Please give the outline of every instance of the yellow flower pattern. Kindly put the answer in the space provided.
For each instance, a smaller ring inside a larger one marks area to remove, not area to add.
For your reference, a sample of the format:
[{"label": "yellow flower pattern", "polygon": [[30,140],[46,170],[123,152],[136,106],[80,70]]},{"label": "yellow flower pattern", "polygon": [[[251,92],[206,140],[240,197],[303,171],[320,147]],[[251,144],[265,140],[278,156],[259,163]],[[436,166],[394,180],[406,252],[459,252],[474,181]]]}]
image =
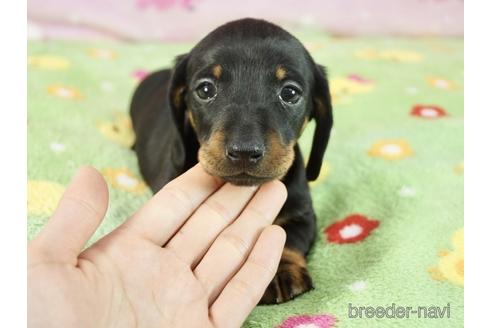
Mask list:
[{"label": "yellow flower pattern", "polygon": [[368,154],[373,157],[381,157],[387,160],[398,160],[412,155],[413,151],[411,147],[407,141],[403,140],[384,140],[376,142],[369,150]]},{"label": "yellow flower pattern", "polygon": [[385,50],[380,52],[379,57],[384,60],[386,60],[398,62],[418,62],[422,60],[422,55],[419,53],[413,51],[395,50]]},{"label": "yellow flower pattern", "polygon": [[334,104],[346,104],[351,102],[354,95],[368,93],[372,91],[374,87],[373,83],[362,83],[351,79],[347,77],[334,77],[330,82],[330,89],[332,100]]},{"label": "yellow flower pattern", "polygon": [[53,55],[34,55],[28,57],[28,65],[33,68],[51,70],[63,70],[69,68],[71,64],[68,60],[62,57]]},{"label": "yellow flower pattern", "polygon": [[54,96],[65,99],[75,100],[79,100],[83,98],[80,92],[76,89],[71,87],[59,85],[52,85],[47,88],[48,93]]},{"label": "yellow flower pattern", "polygon": [[458,87],[454,82],[439,76],[428,76],[426,80],[429,85],[438,89],[447,90],[454,90],[458,89]]},{"label": "yellow flower pattern", "polygon": [[447,281],[462,286],[464,285],[464,228],[457,230],[453,235],[452,240],[453,251],[441,251],[439,254],[440,258],[437,266],[428,268],[428,271],[433,279],[441,281]]},{"label": "yellow flower pattern", "polygon": [[102,170],[102,174],[115,189],[124,190],[139,195],[144,193],[147,189],[146,184],[134,175],[129,169],[125,168],[107,168]]},{"label": "yellow flower pattern", "polygon": [[355,51],[354,56],[357,58],[365,60],[381,60],[399,62],[405,63],[418,62],[422,61],[423,57],[420,53],[414,51],[394,49],[382,50],[381,51],[370,48],[366,48]]},{"label": "yellow flower pattern", "polygon": [[458,164],[454,167],[454,172],[459,175],[462,175],[464,172],[464,164],[463,162]]},{"label": "yellow flower pattern", "polygon": [[59,201],[65,189],[65,187],[57,183],[49,181],[39,180],[29,180],[28,182],[27,189],[28,193],[27,198],[27,205],[29,215],[50,216],[56,208]]},{"label": "yellow flower pattern", "polygon": [[109,49],[97,48],[93,48],[88,50],[88,52],[89,56],[95,59],[108,60],[113,60],[117,58],[117,53]]},{"label": "yellow flower pattern", "polygon": [[119,114],[113,122],[107,121],[102,122],[98,124],[98,128],[101,134],[113,141],[124,146],[129,148],[133,145],[135,138],[132,126],[130,117],[127,115]]}]

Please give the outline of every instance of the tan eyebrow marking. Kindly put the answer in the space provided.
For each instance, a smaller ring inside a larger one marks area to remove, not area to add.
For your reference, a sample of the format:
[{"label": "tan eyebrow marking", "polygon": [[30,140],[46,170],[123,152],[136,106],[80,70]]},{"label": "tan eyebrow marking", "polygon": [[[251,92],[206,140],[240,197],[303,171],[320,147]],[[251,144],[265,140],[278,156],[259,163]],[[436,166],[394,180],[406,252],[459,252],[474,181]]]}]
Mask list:
[{"label": "tan eyebrow marking", "polygon": [[222,66],[219,64],[218,64],[213,67],[212,72],[215,78],[219,79],[222,73]]},{"label": "tan eyebrow marking", "polygon": [[277,79],[280,80],[284,79],[286,75],[286,70],[281,66],[277,66],[277,68],[275,74]]}]

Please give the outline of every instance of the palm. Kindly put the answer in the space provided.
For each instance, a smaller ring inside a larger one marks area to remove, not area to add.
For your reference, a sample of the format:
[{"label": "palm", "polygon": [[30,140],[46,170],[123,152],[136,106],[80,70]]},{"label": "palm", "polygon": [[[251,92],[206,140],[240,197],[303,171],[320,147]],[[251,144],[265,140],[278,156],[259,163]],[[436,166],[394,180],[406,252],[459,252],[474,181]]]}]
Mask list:
[{"label": "palm", "polygon": [[[82,200],[69,188],[48,225],[28,247],[28,280],[30,324],[42,326],[47,322],[73,327],[156,327],[169,326],[178,327],[238,327],[259,300],[274,274],[279,261],[285,234],[279,227],[270,226],[285,199],[285,192],[275,184],[266,184],[259,190],[222,185],[198,168],[194,168],[166,187],[120,227],[78,255],[80,249],[99,224],[107,202],[107,190],[100,187]],[[48,311],[39,304],[50,303]],[[92,179],[102,179],[93,173]],[[31,318],[40,318],[44,320],[39,322]]]},{"label": "palm", "polygon": [[[123,322],[136,322],[135,326],[150,327],[172,326],[176,322],[183,326],[192,327],[198,322],[204,325],[208,320],[208,302],[202,287],[193,274],[189,267],[170,252],[129,233],[123,233],[108,240],[102,240],[92,248],[83,253],[79,261],[81,271],[85,273],[90,272],[99,280],[94,285],[103,285],[103,281],[112,281],[111,285],[100,291],[103,297],[112,297],[110,304],[113,308],[107,310],[124,318]],[[146,316],[139,315],[144,312]],[[161,304],[166,304],[165,309]]]}]

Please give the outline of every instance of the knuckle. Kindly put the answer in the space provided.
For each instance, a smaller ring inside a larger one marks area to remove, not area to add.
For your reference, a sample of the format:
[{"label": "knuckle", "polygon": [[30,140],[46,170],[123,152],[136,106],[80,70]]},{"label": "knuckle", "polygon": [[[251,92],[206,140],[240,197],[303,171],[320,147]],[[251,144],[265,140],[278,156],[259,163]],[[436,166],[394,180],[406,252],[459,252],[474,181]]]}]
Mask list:
[{"label": "knuckle", "polygon": [[223,241],[224,242],[229,245],[242,257],[244,257],[248,252],[249,248],[248,244],[242,237],[235,233],[229,232],[225,232],[221,237]]},{"label": "knuckle", "polygon": [[162,193],[166,196],[168,196],[178,203],[178,205],[183,206],[187,211],[191,212],[193,209],[193,202],[191,198],[188,193],[187,193],[181,189],[173,185],[171,185],[161,190]]},{"label": "knuckle", "polygon": [[255,207],[251,207],[249,208],[248,209],[249,215],[253,216],[256,220],[260,222],[261,226],[265,226],[271,225],[274,219],[274,217],[269,217]]},{"label": "knuckle", "polygon": [[212,215],[217,217],[218,218],[224,223],[228,223],[228,219],[232,216],[230,212],[228,211],[226,207],[217,201],[212,199],[208,199],[205,203],[203,203],[202,207]]},{"label": "knuckle", "polygon": [[269,263],[261,262],[254,259],[251,259],[247,261],[254,267],[255,271],[259,273],[261,275],[270,278],[270,281],[274,277],[278,269]]},{"label": "knuckle", "polygon": [[67,203],[71,203],[75,205],[76,206],[78,211],[84,211],[87,215],[82,217],[88,217],[95,216],[99,217],[103,215],[102,211],[98,209],[90,202],[79,197],[77,197],[70,195],[65,195],[63,201]]},{"label": "knuckle", "polygon": [[230,285],[232,292],[239,296],[241,300],[251,306],[255,306],[258,302],[262,294],[259,292],[257,287],[250,283],[242,279],[238,279],[233,281]]}]

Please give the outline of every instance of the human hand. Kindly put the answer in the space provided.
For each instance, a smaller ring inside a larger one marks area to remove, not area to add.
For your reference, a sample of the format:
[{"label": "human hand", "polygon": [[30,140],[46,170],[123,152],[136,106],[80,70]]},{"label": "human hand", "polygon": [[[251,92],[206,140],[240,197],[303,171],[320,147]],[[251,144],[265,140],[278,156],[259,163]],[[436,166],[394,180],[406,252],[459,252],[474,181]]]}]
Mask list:
[{"label": "human hand", "polygon": [[267,183],[259,187],[241,187],[225,184],[208,174],[198,165],[167,185],[123,224],[82,252],[84,246],[104,217],[108,203],[107,183],[95,169],[88,167],[80,169],[67,189],[53,215],[45,227],[28,245],[28,327],[239,327],[258,302],[276,271],[285,241],[285,233],[279,226],[271,225],[286,198],[286,188],[278,181]]}]

